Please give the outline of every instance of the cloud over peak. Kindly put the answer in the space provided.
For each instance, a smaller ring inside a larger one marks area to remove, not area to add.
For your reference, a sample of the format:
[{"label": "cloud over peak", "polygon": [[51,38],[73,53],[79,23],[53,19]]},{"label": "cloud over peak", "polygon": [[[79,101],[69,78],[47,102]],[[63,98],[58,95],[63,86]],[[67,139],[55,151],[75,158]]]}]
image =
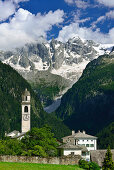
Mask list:
[{"label": "cloud over peak", "polygon": [[80,36],[80,38],[87,40],[92,40],[99,43],[104,43],[102,44],[108,43],[110,44],[114,42],[114,28],[110,29],[108,33],[106,34],[101,33],[98,28],[97,30],[96,28],[96,31],[93,31],[92,28],[82,27],[80,27],[78,23],[73,23],[68,26],[63,27],[63,28],[59,33],[59,35],[57,39],[60,41],[64,42],[68,41],[69,38],[72,38],[76,36]]},{"label": "cloud over peak", "polygon": [[63,20],[64,13],[63,10],[59,10],[59,9],[54,12],[50,11],[47,14],[41,15],[41,13],[39,13],[36,15],[33,14],[28,11],[21,8],[15,13],[15,14],[13,18],[11,19],[9,23],[4,23],[0,24],[0,40],[1,38],[0,45],[0,49],[13,48],[21,46],[25,44],[25,43],[34,42],[36,39],[37,41],[39,37],[42,36],[46,38],[47,34],[48,31],[52,29],[53,25],[57,25],[62,22],[63,22],[64,18]]}]

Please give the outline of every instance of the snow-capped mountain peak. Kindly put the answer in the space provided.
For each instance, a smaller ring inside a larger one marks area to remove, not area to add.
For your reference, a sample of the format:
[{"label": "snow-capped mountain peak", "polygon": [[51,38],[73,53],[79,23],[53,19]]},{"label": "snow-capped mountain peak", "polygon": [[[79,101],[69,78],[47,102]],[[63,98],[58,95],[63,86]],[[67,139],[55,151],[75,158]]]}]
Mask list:
[{"label": "snow-capped mountain peak", "polygon": [[52,39],[52,41],[50,42],[40,42],[28,44],[21,48],[15,49],[15,51],[1,51],[0,54],[0,59],[2,62],[10,65],[18,71],[21,72],[29,72],[33,70],[43,71],[50,70],[51,73],[61,75],[61,76],[74,82],[76,82],[81,75],[84,69],[88,63],[92,60],[105,53],[110,53],[114,44],[98,44],[91,40],[87,40],[81,39],[77,34],[77,36],[70,39],[65,43]]}]

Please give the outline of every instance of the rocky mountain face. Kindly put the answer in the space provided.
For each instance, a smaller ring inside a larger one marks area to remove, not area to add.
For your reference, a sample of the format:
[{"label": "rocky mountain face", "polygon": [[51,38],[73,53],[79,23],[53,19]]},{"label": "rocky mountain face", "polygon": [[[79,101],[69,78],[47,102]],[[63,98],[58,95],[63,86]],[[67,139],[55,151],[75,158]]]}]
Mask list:
[{"label": "rocky mountain face", "polygon": [[[100,54],[109,53],[112,47],[112,45],[103,45],[97,44],[94,42],[90,40],[86,41],[79,38],[80,37],[74,37],[76,38],[69,39],[69,41],[65,43],[52,39],[52,41],[50,42],[26,44],[24,47],[15,49],[14,51],[0,51],[0,60],[4,63],[8,64],[12,67],[16,69],[23,77],[33,84],[31,85],[35,84],[34,89],[34,90],[38,91],[39,87],[37,89],[37,87],[39,83],[41,87],[42,85],[42,80],[41,76],[37,76],[39,75],[39,73],[43,75],[43,79],[45,84],[46,84],[47,89],[53,86],[55,90],[55,84],[59,90],[55,93],[55,91],[53,92],[51,97],[49,96],[51,102],[56,96],[59,96],[65,91],[69,88],[78,80],[82,73],[88,63],[99,56]],[[44,98],[43,99],[48,106],[50,104],[49,100],[45,99],[45,95],[43,94]],[[53,81],[53,74],[57,75],[57,81]],[[47,74],[51,75],[49,81],[47,81]],[[61,85],[60,87],[61,82],[62,81],[62,88]],[[58,79],[60,79],[61,80],[60,83]]]}]

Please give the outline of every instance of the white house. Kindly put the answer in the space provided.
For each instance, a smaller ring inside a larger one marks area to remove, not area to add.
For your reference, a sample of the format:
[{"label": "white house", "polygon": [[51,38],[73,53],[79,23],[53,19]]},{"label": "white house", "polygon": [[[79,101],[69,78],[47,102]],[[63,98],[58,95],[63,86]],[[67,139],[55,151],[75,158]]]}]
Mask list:
[{"label": "white house", "polygon": [[30,111],[30,93],[26,88],[24,92],[22,95],[22,111],[21,115],[22,114],[21,133],[20,132],[15,130],[9,133],[10,134],[6,134],[4,135],[12,138],[17,138],[21,139],[30,129],[30,121],[31,119],[30,114],[31,116]]},{"label": "white house", "polygon": [[79,130],[76,134],[75,131],[72,131],[72,135],[61,138],[63,139],[63,143],[65,143],[65,145],[59,147],[62,148],[63,148],[63,155],[67,155],[72,154],[76,155],[77,154],[82,155],[80,156],[86,160],[90,160],[90,151],[93,150],[97,150],[97,137],[86,134],[86,132],[85,131],[81,132]]}]

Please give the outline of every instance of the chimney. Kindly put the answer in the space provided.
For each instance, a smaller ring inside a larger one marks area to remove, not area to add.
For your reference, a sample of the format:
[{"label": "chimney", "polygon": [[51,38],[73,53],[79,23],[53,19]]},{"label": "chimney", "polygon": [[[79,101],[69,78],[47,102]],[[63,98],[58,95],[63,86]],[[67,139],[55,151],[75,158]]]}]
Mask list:
[{"label": "chimney", "polygon": [[83,129],[83,134],[87,134],[86,133]]},{"label": "chimney", "polygon": [[75,133],[74,129],[73,131],[72,129],[72,135],[76,134]]}]

